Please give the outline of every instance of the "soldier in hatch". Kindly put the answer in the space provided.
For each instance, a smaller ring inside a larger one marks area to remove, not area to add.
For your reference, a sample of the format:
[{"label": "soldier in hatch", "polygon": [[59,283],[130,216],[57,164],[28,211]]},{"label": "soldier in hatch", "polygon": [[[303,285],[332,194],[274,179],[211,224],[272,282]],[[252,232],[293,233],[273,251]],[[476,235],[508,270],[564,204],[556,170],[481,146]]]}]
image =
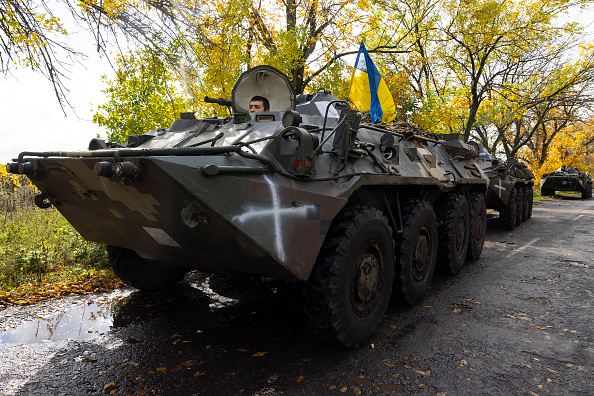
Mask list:
[{"label": "soldier in hatch", "polygon": [[249,107],[249,113],[264,112],[269,112],[270,108],[269,102],[267,98],[260,96],[255,96],[250,100]]}]

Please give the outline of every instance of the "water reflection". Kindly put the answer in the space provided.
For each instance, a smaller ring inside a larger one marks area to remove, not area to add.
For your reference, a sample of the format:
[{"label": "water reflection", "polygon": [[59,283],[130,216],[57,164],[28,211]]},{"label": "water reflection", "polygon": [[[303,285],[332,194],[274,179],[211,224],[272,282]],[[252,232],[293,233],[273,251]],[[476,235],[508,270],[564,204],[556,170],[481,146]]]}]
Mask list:
[{"label": "water reflection", "polygon": [[99,334],[108,332],[113,326],[114,319],[128,299],[127,296],[119,295],[80,303],[75,305],[59,307],[59,312],[50,312],[41,314],[42,317],[35,319],[7,332],[0,337],[0,345],[7,345],[30,344],[48,341],[83,340],[90,338]]}]

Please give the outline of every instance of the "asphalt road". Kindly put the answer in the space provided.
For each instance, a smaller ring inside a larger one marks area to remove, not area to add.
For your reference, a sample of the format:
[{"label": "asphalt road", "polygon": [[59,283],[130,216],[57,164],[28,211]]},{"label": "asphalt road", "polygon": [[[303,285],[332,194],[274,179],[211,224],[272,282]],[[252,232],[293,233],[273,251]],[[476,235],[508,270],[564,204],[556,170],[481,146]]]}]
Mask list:
[{"label": "asphalt road", "polygon": [[434,395],[594,395],[594,213],[594,201],[568,197],[536,202],[532,218],[510,233],[498,228],[496,219],[490,219],[486,247],[480,260],[468,264],[456,277],[435,277],[429,295],[415,307],[390,307],[376,334],[356,350],[339,350],[320,343],[304,329],[299,303],[299,287],[281,282],[239,283],[193,273],[175,290],[155,296],[121,289],[110,294],[68,298],[30,307],[0,309],[0,394],[31,395],[73,395],[96,394],[137,395],[330,395],[353,394],[372,395],[397,394]]}]

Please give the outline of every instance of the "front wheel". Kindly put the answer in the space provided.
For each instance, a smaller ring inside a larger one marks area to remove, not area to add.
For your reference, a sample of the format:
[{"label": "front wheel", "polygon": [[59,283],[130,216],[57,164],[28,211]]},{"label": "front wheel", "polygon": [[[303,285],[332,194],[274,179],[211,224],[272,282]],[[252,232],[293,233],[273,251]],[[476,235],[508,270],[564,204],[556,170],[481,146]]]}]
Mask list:
[{"label": "front wheel", "polygon": [[151,292],[164,289],[182,280],[187,270],[186,269],[165,264],[142,258],[135,251],[128,249],[112,246],[107,246],[109,260],[116,275],[128,285],[141,290]]},{"label": "front wheel", "polygon": [[345,209],[333,224],[304,290],[304,307],[309,329],[319,337],[327,341],[349,348],[356,347],[373,333],[380,322],[388,305],[393,283],[395,254],[391,228],[386,217],[378,209],[358,206]]}]

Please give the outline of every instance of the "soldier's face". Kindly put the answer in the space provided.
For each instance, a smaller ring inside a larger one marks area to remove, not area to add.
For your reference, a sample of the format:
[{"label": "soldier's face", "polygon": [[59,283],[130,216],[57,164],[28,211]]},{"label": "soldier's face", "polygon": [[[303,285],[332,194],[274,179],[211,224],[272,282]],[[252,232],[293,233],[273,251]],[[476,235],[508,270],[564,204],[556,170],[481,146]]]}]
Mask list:
[{"label": "soldier's face", "polygon": [[249,111],[250,113],[261,112],[265,112],[264,105],[263,101],[255,100],[253,101],[251,101],[249,105]]}]

